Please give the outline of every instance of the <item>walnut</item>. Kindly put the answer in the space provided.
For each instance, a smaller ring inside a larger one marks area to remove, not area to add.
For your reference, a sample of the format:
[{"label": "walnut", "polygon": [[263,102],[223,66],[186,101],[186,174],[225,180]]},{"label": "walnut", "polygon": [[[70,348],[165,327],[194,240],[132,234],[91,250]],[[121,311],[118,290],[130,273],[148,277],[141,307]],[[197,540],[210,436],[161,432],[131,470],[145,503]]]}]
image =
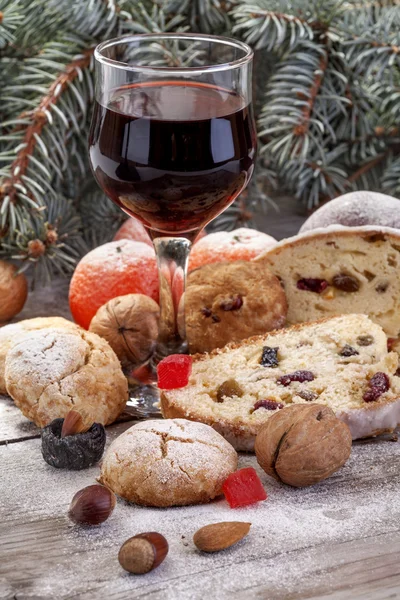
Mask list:
[{"label": "walnut", "polygon": [[28,287],[26,278],[24,274],[17,274],[17,267],[5,261],[0,261],[0,323],[8,321],[22,310],[26,300],[28,292]]},{"label": "walnut", "polygon": [[317,404],[300,405],[293,405],[275,413],[262,428],[256,438],[255,449],[258,462],[267,474],[282,482],[295,487],[302,487],[314,484],[328,477],[338,470],[348,459],[351,451],[352,439],[350,431],[347,425],[338,419],[330,408]]},{"label": "walnut", "polygon": [[158,304],[148,296],[140,294],[129,294],[114,298],[99,308],[90,325],[89,330],[106,339],[117,355],[123,367],[137,367],[149,359],[153,351],[158,334],[159,308]]}]

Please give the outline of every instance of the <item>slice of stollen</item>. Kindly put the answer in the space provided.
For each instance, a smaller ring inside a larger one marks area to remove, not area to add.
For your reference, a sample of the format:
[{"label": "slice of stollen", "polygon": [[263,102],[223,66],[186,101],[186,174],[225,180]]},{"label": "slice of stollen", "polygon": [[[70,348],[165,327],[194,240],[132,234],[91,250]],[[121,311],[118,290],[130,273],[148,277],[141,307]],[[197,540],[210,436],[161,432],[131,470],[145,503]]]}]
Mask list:
[{"label": "slice of stollen", "polygon": [[238,450],[253,451],[256,434],[268,418],[277,411],[293,403],[319,403],[331,407],[339,418],[349,425],[353,439],[377,435],[394,429],[400,421],[400,378],[395,375],[398,360],[397,353],[387,351],[387,338],[381,327],[373,323],[365,314],[351,314],[331,318],[312,323],[306,323],[270,333],[205,354],[194,356],[193,368],[189,383],[185,388],[161,392],[161,407],[165,418],[181,417],[210,424]]},{"label": "slice of stollen", "polygon": [[343,227],[335,225],[324,229],[319,229],[284,240],[255,260],[261,262],[280,278],[288,300],[287,324],[305,322],[340,314],[355,313],[364,313],[381,326],[389,337],[398,338],[400,333],[400,230],[388,228],[370,227]]}]

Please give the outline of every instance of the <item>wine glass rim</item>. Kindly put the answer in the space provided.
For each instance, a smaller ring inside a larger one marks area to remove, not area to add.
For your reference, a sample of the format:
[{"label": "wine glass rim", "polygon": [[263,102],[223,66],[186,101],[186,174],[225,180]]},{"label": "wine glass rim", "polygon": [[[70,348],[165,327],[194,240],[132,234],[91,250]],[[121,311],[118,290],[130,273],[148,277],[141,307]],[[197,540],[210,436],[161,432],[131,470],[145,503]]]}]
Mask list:
[{"label": "wine glass rim", "polygon": [[[130,34],[107,40],[101,43],[95,48],[94,55],[95,59],[100,63],[127,71],[141,72],[146,73],[171,73],[176,74],[181,73],[200,74],[204,72],[224,71],[238,68],[250,62],[253,58],[254,53],[251,47],[244,42],[229,37],[206,34],[170,32],[163,32],[161,33],[135,34]],[[163,39],[175,39],[211,42],[242,49],[245,54],[241,57],[229,62],[198,67],[183,67],[145,66],[137,64],[130,64],[105,57],[102,53],[105,49],[127,41],[139,41],[143,39],[151,40],[152,38],[156,41]]]}]

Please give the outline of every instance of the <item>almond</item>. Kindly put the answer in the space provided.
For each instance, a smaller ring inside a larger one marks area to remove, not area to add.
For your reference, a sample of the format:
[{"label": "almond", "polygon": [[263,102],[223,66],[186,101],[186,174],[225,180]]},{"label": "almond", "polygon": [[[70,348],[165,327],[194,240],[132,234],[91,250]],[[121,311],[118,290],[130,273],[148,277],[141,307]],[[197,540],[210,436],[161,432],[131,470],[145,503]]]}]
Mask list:
[{"label": "almond", "polygon": [[64,421],[61,432],[61,437],[63,438],[67,436],[74,435],[80,433],[84,433],[90,429],[93,424],[79,412],[74,410],[69,411],[64,419]]},{"label": "almond", "polygon": [[217,552],[230,547],[242,539],[248,534],[251,524],[246,522],[219,522],[221,523],[211,524],[201,528],[194,535],[193,539],[194,543],[198,549],[204,552]]}]

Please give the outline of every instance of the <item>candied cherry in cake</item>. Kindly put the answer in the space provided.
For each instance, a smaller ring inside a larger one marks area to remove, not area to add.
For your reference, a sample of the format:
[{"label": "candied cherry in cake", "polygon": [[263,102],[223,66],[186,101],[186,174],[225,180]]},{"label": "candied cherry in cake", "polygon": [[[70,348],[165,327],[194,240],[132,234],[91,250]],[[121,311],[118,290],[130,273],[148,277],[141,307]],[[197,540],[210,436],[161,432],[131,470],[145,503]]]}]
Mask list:
[{"label": "candied cherry in cake", "polygon": [[313,278],[304,278],[297,281],[297,289],[316,293],[321,294],[329,285],[327,281],[323,279]]},{"label": "candied cherry in cake", "polygon": [[234,508],[244,506],[267,499],[267,495],[263,486],[254,468],[249,467],[241,469],[229,475],[223,485],[223,493],[231,508]]},{"label": "candied cherry in cake", "polygon": [[167,390],[176,389],[184,387],[188,384],[190,375],[192,370],[192,357],[187,355],[177,354],[168,356],[159,362],[157,367],[158,387],[161,389]]}]

